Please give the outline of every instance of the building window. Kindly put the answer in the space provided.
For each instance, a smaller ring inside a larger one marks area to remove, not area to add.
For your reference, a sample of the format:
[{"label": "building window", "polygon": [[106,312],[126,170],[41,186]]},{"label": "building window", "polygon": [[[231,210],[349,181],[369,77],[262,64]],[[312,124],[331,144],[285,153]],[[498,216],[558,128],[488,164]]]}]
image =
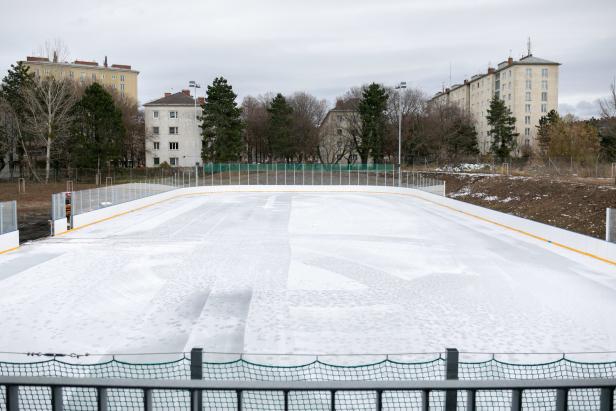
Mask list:
[{"label": "building window", "polygon": [[525,139],[525,146],[528,147],[530,146],[530,139]]},{"label": "building window", "polygon": [[529,116],[525,116],[525,124],[528,125],[531,123],[531,117]]},{"label": "building window", "polygon": [[96,74],[94,73],[90,76],[92,77],[92,81],[96,81]]},{"label": "building window", "polygon": [[541,95],[541,101],[547,102],[548,100],[548,93],[546,92],[542,92]]},{"label": "building window", "polygon": [[157,111],[153,111],[153,118],[157,118],[155,119],[159,118],[159,112]]},{"label": "building window", "polygon": [[169,142],[169,149],[172,150],[178,150],[179,148],[179,143],[177,142]]},{"label": "building window", "polygon": [[173,166],[177,166],[178,164],[178,158],[174,157],[171,157],[170,160],[170,165]]},{"label": "building window", "polygon": [[543,113],[547,113],[547,105],[548,104],[544,103],[542,104],[541,105],[541,112]]},{"label": "building window", "polygon": [[123,84],[120,84],[120,90],[123,91],[125,90],[125,84],[121,83]]},{"label": "building window", "polygon": [[526,104],[525,107],[525,111],[526,113],[530,113],[531,111],[531,106],[530,104]]},{"label": "building window", "polygon": [[548,88],[548,84],[547,80],[542,80],[541,86],[542,90],[546,90],[547,92]]},{"label": "building window", "polygon": [[159,165],[160,163],[160,158],[158,157],[154,157],[153,160],[153,164],[155,165]]},{"label": "building window", "polygon": [[154,150],[159,150],[160,146],[160,142],[153,142],[153,146]]},{"label": "building window", "polygon": [[547,68],[543,68],[541,71],[542,75],[542,77],[548,77],[548,70]]},{"label": "building window", "polygon": [[511,100],[511,94],[508,94],[508,100]]},{"label": "building window", "polygon": [[153,134],[158,135],[159,133],[159,128],[160,127],[156,126],[154,127],[153,128]]},{"label": "building window", "polygon": [[527,101],[531,101],[531,92],[526,92],[525,95],[525,100]]},{"label": "building window", "polygon": [[116,80],[116,76],[114,73],[112,76],[112,80],[116,81],[114,80]]},{"label": "building window", "polygon": [[169,134],[173,135],[177,135],[178,133],[178,128],[177,126],[175,127],[169,127]]},{"label": "building window", "polygon": [[530,134],[530,128],[525,128],[525,136],[529,136]]},{"label": "building window", "polygon": [[532,77],[532,70],[531,68],[527,68],[526,71],[526,77]]},{"label": "building window", "polygon": [[120,75],[120,81],[123,82],[125,81],[125,76],[124,75]]},{"label": "building window", "polygon": [[532,80],[527,79],[526,82],[526,89],[528,90],[532,89]]},{"label": "building window", "polygon": [[178,118],[178,112],[176,111],[170,111],[169,114],[169,118]]}]

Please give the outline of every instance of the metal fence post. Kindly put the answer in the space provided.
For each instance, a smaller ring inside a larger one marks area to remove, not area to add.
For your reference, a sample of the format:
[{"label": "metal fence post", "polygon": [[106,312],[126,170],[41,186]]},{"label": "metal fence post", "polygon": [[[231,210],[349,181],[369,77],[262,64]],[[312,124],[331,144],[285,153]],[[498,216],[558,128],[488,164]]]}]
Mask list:
[{"label": "metal fence post", "polygon": [[614,388],[613,387],[609,388],[602,388],[600,398],[600,411],[614,411]]},{"label": "metal fence post", "polygon": [[[454,348],[446,348],[446,380],[458,380],[459,351]],[[457,411],[457,390],[447,390],[445,400],[445,411]]]},{"label": "metal fence post", "polygon": [[[193,380],[203,380],[203,348],[193,348],[191,351],[191,358],[190,362],[191,378]],[[196,393],[197,409],[202,410],[203,408],[203,404],[202,391],[198,390]]]},{"label": "metal fence post", "polygon": [[62,387],[52,387],[52,411],[63,411],[64,409],[63,398],[63,391]]},{"label": "metal fence post", "polygon": [[616,209],[612,208],[606,208],[606,242],[612,242],[616,243]]},{"label": "metal fence post", "polygon": [[19,411],[19,386],[6,386],[6,411]]}]

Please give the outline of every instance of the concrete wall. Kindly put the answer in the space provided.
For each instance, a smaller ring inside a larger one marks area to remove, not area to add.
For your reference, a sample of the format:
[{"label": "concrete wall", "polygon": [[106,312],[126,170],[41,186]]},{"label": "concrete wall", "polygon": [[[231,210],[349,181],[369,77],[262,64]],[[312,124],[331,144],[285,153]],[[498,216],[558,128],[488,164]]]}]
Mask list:
[{"label": "concrete wall", "polygon": [[14,231],[12,232],[0,235],[0,253],[19,247],[19,231]]}]

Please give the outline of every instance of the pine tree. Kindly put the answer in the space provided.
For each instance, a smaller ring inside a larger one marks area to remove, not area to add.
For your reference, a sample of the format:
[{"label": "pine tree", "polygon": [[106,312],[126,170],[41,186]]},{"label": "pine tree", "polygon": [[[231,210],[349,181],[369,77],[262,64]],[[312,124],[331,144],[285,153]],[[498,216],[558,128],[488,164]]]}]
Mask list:
[{"label": "pine tree", "polygon": [[75,119],[73,123],[73,144],[71,148],[74,164],[84,167],[91,167],[95,163],[98,170],[107,162],[118,159],[122,152],[122,146],[125,134],[121,110],[115,105],[112,95],[108,92],[99,83],[93,83],[85,89],[84,94],[75,106]]},{"label": "pine tree", "polygon": [[550,128],[556,124],[560,119],[559,115],[556,110],[552,110],[546,115],[541,117],[539,121],[537,135],[538,144],[541,156],[546,157],[549,151],[550,141]]},{"label": "pine tree", "polygon": [[222,77],[217,77],[208,87],[206,100],[202,107],[202,135],[203,139],[202,152],[202,157],[205,162],[223,162],[240,161],[242,148],[242,133],[244,125],[241,119],[241,109],[235,101],[237,96],[233,91],[232,86]]},{"label": "pine tree", "polygon": [[361,138],[355,141],[357,150],[364,164],[367,163],[370,154],[373,158],[374,162],[382,162],[384,155],[386,127],[387,121],[386,114],[388,98],[389,97],[385,88],[379,84],[373,83],[363,90],[361,100],[358,107],[359,115],[361,123]]},{"label": "pine tree", "polygon": [[445,142],[450,159],[455,160],[460,155],[475,155],[479,153],[477,132],[474,125],[467,119],[463,118],[458,118],[453,125],[453,132],[448,137]]},{"label": "pine tree", "polygon": [[291,160],[295,154],[296,148],[291,134],[292,124],[292,109],[282,94],[278,93],[272,101],[268,110],[270,116],[268,124],[268,141],[273,158],[281,158],[287,161]]},{"label": "pine tree", "polygon": [[[0,85],[0,103],[4,104],[4,109],[10,111],[0,121],[0,170],[5,167],[4,159],[8,158],[11,176],[18,161],[26,155],[26,163],[30,164],[25,150],[30,144],[32,137],[27,135],[23,130],[14,129],[23,125],[26,104],[23,95],[23,91],[27,88],[32,87],[34,80],[34,74],[29,71],[29,67],[20,62],[16,65],[12,65],[3,79]],[[37,177],[35,172],[32,170],[33,175]],[[17,137],[21,135],[22,141]]]},{"label": "pine tree", "polygon": [[505,102],[494,96],[491,101],[488,111],[487,120],[490,127],[489,134],[492,137],[491,148],[492,153],[501,161],[508,159],[516,144],[516,138],[519,134],[515,132],[515,124],[516,120],[509,109],[505,104]]}]

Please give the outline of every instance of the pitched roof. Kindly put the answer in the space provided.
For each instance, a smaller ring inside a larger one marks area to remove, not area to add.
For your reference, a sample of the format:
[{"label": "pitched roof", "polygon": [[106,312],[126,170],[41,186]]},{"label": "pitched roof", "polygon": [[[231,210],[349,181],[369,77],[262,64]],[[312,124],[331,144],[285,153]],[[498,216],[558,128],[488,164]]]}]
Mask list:
[{"label": "pitched roof", "polygon": [[536,57],[532,55],[528,55],[528,56],[522,58],[518,61],[515,63],[522,64],[532,64],[551,65],[560,65],[560,63],[555,62],[540,58]]},{"label": "pitched roof", "polygon": [[196,103],[193,97],[187,95],[182,92],[178,92],[162,98],[144,104],[144,106],[192,106]]}]

